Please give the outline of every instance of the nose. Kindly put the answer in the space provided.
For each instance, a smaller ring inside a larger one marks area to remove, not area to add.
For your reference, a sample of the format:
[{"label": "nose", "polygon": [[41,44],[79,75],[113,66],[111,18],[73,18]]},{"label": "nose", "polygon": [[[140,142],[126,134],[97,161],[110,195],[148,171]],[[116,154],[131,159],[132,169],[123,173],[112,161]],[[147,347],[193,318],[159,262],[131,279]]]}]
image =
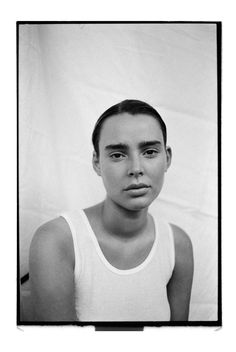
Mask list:
[{"label": "nose", "polygon": [[136,178],[143,175],[144,173],[144,171],[139,157],[137,156],[131,158],[129,165],[128,174],[130,176],[136,177]]}]

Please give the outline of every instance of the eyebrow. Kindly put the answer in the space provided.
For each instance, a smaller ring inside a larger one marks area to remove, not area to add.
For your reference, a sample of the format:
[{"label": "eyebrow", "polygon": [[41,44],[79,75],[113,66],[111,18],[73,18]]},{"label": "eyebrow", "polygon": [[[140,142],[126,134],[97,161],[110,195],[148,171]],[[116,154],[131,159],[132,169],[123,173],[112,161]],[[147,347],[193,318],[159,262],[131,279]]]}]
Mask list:
[{"label": "eyebrow", "polygon": [[[123,143],[118,143],[116,144],[112,144],[105,146],[105,150],[109,151],[110,150],[128,150],[129,148],[129,146],[127,144]],[[163,144],[160,141],[156,140],[152,140],[150,141],[145,141],[141,142],[138,144],[139,148],[149,147],[154,146],[160,146]]]},{"label": "eyebrow", "polygon": [[161,146],[162,144],[160,141],[156,140],[150,140],[152,141],[148,141],[140,142],[139,145],[140,148],[145,147],[158,146],[156,145]]}]

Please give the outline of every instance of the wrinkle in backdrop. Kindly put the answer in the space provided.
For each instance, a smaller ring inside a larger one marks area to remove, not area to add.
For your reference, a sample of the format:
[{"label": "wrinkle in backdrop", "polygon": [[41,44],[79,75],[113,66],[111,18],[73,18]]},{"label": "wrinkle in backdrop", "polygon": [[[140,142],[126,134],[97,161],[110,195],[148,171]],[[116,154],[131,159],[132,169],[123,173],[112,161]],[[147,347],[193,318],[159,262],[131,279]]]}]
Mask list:
[{"label": "wrinkle in backdrop", "polygon": [[167,174],[164,187],[158,199],[152,205],[153,210],[184,229],[189,235],[193,243],[195,266],[190,312],[190,320],[217,320],[217,114],[216,35],[216,26],[212,24],[53,24],[50,25],[20,25],[19,30],[19,168],[20,244],[20,270],[21,276],[28,272],[28,256],[30,242],[35,231],[41,224],[57,216],[63,211],[76,208],[84,208],[102,200],[105,194],[101,180],[93,171],[91,162],[92,156],[91,134],[96,121],[103,111],[112,105],[126,98],[143,100],[152,105],[159,111],[167,125],[168,135],[168,143],[173,149],[173,162]]}]

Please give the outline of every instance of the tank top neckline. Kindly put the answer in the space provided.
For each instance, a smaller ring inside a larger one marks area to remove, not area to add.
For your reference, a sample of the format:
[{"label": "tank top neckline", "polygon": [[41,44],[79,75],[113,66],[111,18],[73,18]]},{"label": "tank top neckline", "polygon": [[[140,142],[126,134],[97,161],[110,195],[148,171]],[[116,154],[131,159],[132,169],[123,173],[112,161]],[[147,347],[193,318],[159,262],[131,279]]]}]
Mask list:
[{"label": "tank top neckline", "polygon": [[150,214],[153,220],[154,226],[154,232],[155,238],[152,247],[149,252],[147,256],[143,261],[143,262],[135,267],[128,269],[119,269],[112,265],[106,258],[102,251],[96,236],[93,230],[88,218],[83,209],[81,209],[80,212],[81,215],[87,228],[89,236],[90,236],[95,246],[96,251],[99,257],[105,266],[111,271],[117,274],[122,275],[126,275],[133,274],[141,270],[148,265],[148,264],[151,260],[154,254],[157,245],[158,239],[158,228],[156,219]]}]

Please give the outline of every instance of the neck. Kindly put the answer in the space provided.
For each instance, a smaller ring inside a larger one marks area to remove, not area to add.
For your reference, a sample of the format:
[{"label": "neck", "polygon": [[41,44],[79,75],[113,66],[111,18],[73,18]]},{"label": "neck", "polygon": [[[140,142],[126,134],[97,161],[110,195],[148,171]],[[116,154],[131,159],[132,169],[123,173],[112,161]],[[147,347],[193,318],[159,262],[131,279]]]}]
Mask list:
[{"label": "neck", "polygon": [[135,211],[128,210],[116,204],[107,198],[101,205],[101,216],[105,230],[110,233],[116,236],[128,238],[132,237],[137,236],[143,232],[147,225],[148,218],[147,217],[147,213],[148,209],[147,208]]}]

